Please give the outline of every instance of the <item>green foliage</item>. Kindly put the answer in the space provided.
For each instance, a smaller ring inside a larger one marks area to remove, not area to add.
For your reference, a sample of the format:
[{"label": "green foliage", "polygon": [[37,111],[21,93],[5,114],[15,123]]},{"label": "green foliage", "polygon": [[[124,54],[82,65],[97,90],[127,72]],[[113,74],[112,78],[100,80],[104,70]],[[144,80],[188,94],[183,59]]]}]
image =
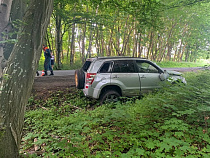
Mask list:
[{"label": "green foliage", "polygon": [[[73,94],[67,94],[60,92],[51,96],[46,102],[41,105],[48,109],[38,108],[26,112],[25,126],[24,130],[25,134],[23,138],[24,140],[22,151],[27,151],[35,144],[39,145],[42,151],[44,157],[132,157],[208,157],[210,150],[210,128],[209,124],[210,106],[210,79],[210,75],[209,70],[197,73],[186,73],[187,85],[179,84],[165,87],[158,92],[149,94],[141,99],[132,99],[125,102],[101,106],[93,108],[94,103],[84,97],[80,91],[77,91]],[[32,97],[28,105],[35,104]],[[33,143],[35,137],[38,141]]]}]

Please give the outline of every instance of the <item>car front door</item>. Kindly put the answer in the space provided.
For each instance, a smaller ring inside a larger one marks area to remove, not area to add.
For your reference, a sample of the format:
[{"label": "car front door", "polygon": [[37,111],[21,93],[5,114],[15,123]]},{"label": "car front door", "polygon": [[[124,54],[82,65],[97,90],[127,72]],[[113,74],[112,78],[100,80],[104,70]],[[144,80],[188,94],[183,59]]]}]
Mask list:
[{"label": "car front door", "polygon": [[140,94],[140,82],[139,75],[136,69],[135,65],[135,61],[129,60],[116,60],[118,61],[113,61],[113,64],[111,76],[111,85],[116,85],[120,87],[122,91],[122,95],[125,96],[135,96]]},{"label": "car front door", "polygon": [[136,61],[139,73],[141,87],[141,91],[142,93],[146,93],[151,91],[153,90],[161,87],[160,82],[161,84],[160,76],[161,70],[159,70],[156,66],[151,63],[147,61],[142,60],[138,60]]}]

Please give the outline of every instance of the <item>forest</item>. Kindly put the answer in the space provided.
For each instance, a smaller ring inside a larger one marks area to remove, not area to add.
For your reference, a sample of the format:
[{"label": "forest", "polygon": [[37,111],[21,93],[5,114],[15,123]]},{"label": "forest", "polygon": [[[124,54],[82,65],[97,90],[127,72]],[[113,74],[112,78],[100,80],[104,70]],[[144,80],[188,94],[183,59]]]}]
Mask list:
[{"label": "forest", "polygon": [[209,53],[209,1],[191,0],[184,1],[176,0],[152,0],[132,1],[128,0],[118,1],[117,0],[111,1],[107,0],[103,1],[99,0],[78,1],[71,1],[65,0],[63,1],[55,0],[53,13],[47,30],[46,41],[47,44],[56,56],[57,70],[62,68],[62,63],[66,63],[72,65],[78,61],[84,61],[87,57],[100,56],[129,56],[145,58],[158,62],[164,61],[189,62],[195,62],[199,59],[209,59]]},{"label": "forest", "polygon": [[203,59],[209,63],[210,20],[209,12],[210,0],[96,0],[0,0],[0,157],[10,157],[14,158],[25,157],[143,157],[208,157],[210,152],[209,117],[210,111],[209,70],[185,73],[183,74],[187,81],[187,85],[167,85],[157,92],[146,95],[141,98],[125,99],[121,102],[100,106],[92,100],[86,99],[82,93],[74,88],[73,93],[68,93],[70,89],[63,89],[52,94],[47,100],[36,100],[31,94],[36,72],[43,64],[44,58],[42,48],[43,44],[48,46],[52,51],[56,63],[54,68],[58,70],[65,69],[65,64],[70,69],[78,68],[87,58],[97,56],[129,56],[149,59],[159,64],[163,62],[173,62],[179,64],[185,62],[198,62]]}]

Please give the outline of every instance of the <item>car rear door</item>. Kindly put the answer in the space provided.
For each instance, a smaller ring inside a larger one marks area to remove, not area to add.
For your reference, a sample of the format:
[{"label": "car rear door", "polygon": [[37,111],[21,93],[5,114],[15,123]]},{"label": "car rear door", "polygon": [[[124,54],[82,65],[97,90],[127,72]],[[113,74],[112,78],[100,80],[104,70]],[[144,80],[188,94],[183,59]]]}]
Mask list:
[{"label": "car rear door", "polygon": [[136,69],[135,65],[135,61],[131,60],[114,60],[113,63],[111,77],[111,85],[116,85],[120,87],[122,91],[122,95],[125,96],[135,96],[140,94],[140,82],[139,75]]}]

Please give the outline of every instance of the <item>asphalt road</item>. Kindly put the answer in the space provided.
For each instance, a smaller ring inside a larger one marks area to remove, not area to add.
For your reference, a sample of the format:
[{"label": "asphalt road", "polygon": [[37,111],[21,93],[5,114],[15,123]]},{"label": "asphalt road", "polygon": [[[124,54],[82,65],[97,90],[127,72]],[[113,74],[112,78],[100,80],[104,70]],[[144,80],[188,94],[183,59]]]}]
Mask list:
[{"label": "asphalt road", "polygon": [[[75,70],[54,70],[53,73],[54,71],[54,76],[65,76],[74,75]],[[40,77],[42,73],[42,71],[39,71],[39,76],[36,77]],[[48,71],[48,76],[50,73],[50,71]]]},{"label": "asphalt road", "polygon": [[[164,70],[172,70],[180,72],[195,72],[201,70],[210,69],[210,67],[206,68],[202,67],[192,67],[190,68],[161,68]],[[74,75],[75,70],[54,70],[54,76],[65,76]],[[40,75],[36,77],[40,77],[42,73],[42,71],[39,71],[39,73]],[[49,74],[50,74],[49,70],[48,73]]]}]

